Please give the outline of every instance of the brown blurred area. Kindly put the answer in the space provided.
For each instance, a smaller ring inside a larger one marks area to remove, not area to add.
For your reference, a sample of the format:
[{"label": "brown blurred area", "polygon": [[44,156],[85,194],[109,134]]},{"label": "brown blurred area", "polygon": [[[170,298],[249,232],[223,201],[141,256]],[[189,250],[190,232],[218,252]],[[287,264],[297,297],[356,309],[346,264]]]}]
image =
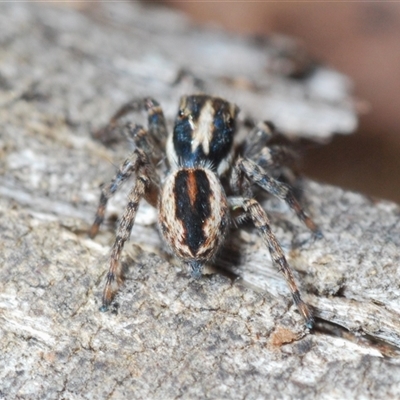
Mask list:
[{"label": "brown blurred area", "polygon": [[335,137],[331,144],[321,147],[315,147],[307,152],[304,162],[304,170],[307,175],[319,180],[366,193],[370,195],[394,200],[400,203],[400,187],[399,183],[400,159],[400,3],[388,2],[272,2],[187,2],[168,0],[164,2],[184,11],[197,23],[219,24],[229,30],[249,34],[265,34],[276,32],[293,36],[301,40],[313,57],[350,76],[354,82],[356,97],[368,103],[369,112],[360,116],[360,126],[356,134],[345,137]]},{"label": "brown blurred area", "polygon": [[[355,134],[348,136],[336,136],[330,144],[322,147],[316,146],[306,153],[303,168],[305,174],[315,179],[365,193],[377,197],[390,199],[400,202],[400,188],[398,174],[400,170],[400,113],[398,109],[400,102],[400,3],[382,1],[370,2],[362,1],[348,2],[314,1],[268,2],[242,1],[187,1],[163,0],[164,5],[182,10],[194,21],[199,24],[211,24],[221,26],[228,30],[248,34],[268,34],[272,32],[287,34],[301,40],[312,56],[316,59],[350,76],[354,82],[356,98],[368,105],[369,112],[360,116],[360,127]],[[76,2],[71,0],[69,4],[78,7],[94,7],[96,2]]]}]

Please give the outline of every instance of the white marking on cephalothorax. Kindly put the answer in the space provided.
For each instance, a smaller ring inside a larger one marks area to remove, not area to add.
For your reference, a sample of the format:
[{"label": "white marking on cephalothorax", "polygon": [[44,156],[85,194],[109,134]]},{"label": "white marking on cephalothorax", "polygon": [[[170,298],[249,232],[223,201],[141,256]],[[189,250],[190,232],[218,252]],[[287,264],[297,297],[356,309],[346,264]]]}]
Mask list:
[{"label": "white marking on cephalothorax", "polygon": [[178,159],[175,148],[174,147],[173,140],[173,136],[171,133],[168,137],[166,145],[166,151],[168,160],[170,165],[172,169],[176,169],[178,166]]},{"label": "white marking on cephalothorax", "polygon": [[204,154],[207,155],[209,154],[209,149],[210,141],[212,140],[213,130],[214,115],[215,111],[212,105],[211,100],[208,100],[203,106],[196,125],[191,125],[193,130],[192,144],[190,145],[193,153],[200,144],[203,149]]}]

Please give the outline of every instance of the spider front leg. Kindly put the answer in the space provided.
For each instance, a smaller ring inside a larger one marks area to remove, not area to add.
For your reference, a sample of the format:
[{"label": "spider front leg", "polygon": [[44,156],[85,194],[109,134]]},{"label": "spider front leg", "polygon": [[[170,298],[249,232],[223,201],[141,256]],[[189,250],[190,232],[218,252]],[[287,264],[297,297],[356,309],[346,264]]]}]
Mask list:
[{"label": "spider front leg", "polygon": [[296,160],[297,156],[293,149],[286,145],[276,143],[272,145],[270,144],[271,140],[287,141],[283,135],[277,131],[273,123],[269,121],[262,121],[257,124],[249,133],[243,145],[243,157],[250,159],[255,160],[258,165],[268,168],[275,168],[281,166],[284,161],[292,161]]},{"label": "spider front leg", "polygon": [[244,146],[243,152],[244,156],[249,158],[253,158],[259,154],[260,152],[275,135],[276,137],[276,131],[275,127],[272,122],[268,121],[262,121],[252,128],[247,137],[245,141]]},{"label": "spider front leg", "polygon": [[125,181],[135,172],[136,176],[135,184],[128,197],[128,203],[123,214],[118,227],[114,244],[111,251],[109,271],[107,275],[107,279],[103,294],[101,311],[107,310],[115,294],[122,282],[122,268],[119,260],[123,248],[130,235],[133,226],[140,200],[144,198],[151,204],[155,206],[157,202],[159,188],[152,180],[153,173],[151,165],[146,154],[142,150],[136,149],[130,158],[123,163],[115,176],[109,184],[103,188],[95,220],[88,235],[94,237],[97,233],[100,225],[104,218],[106,206],[108,201],[121,185]]},{"label": "spider front leg", "polygon": [[259,231],[264,242],[267,246],[271,255],[272,260],[279,268],[279,270],[285,278],[295,303],[299,311],[303,317],[307,328],[312,329],[314,321],[311,312],[302,299],[290,267],[285,257],[282,249],[277,239],[273,233],[270,226],[270,222],[266,213],[258,202],[254,198],[232,197],[228,199],[233,211],[241,208],[245,213],[253,222],[255,226]]},{"label": "spider front leg", "polygon": [[156,143],[158,146],[163,147],[168,135],[166,123],[162,109],[159,103],[155,100],[151,98],[145,98],[139,99],[132,100],[120,107],[110,119],[107,125],[92,134],[104,143],[112,142],[116,139],[113,134],[113,132],[118,125],[120,119],[130,113],[142,111],[147,112],[148,120],[148,133]]},{"label": "spider front leg", "polygon": [[239,184],[245,177],[251,183],[257,184],[260,187],[269,193],[285,201],[296,214],[299,219],[310,229],[317,238],[321,238],[323,237],[322,233],[318,227],[308,215],[304,211],[295,197],[290,186],[269,176],[265,170],[257,164],[249,159],[245,158],[240,158],[237,162],[233,171],[231,182],[234,187],[236,193],[240,192]]}]

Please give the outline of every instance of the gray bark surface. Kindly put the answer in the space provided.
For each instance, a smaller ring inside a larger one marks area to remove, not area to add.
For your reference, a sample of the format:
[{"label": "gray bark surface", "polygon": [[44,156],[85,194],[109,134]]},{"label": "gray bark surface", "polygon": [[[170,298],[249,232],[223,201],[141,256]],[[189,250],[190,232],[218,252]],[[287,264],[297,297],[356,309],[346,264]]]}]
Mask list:
[{"label": "gray bark surface", "polygon": [[[288,135],[324,141],[334,133],[352,133],[357,121],[351,98],[349,80],[332,70],[308,64],[303,51],[286,38],[274,37],[267,41],[237,37],[215,30],[199,30],[175,12],[123,3],[104,4],[85,14],[46,5],[1,3],[0,14],[0,399],[212,399],[400,398],[399,206],[306,180],[302,183],[302,201],[322,230],[325,238],[316,241],[281,202],[268,198],[263,202],[271,217],[273,229],[284,248],[306,301],[313,307],[317,321],[315,331],[307,333],[283,279],[274,266],[255,229],[233,230],[230,246],[240,256],[236,262],[223,265],[227,272],[210,270],[201,280],[193,281],[176,261],[166,254],[157,232],[155,211],[143,203],[123,257],[127,278],[117,297],[118,313],[99,313],[98,309],[107,268],[108,253],[114,237],[112,217],[93,241],[86,236],[97,205],[101,184],[111,178],[117,165],[128,155],[125,143],[108,148],[92,138],[89,131],[102,125],[120,105],[131,98],[150,95],[159,100],[171,124],[181,94],[200,90],[228,97],[253,119],[270,119]],[[121,214],[126,194],[122,193],[111,202],[107,216]],[[182,69],[189,70],[195,78],[176,79]]]}]

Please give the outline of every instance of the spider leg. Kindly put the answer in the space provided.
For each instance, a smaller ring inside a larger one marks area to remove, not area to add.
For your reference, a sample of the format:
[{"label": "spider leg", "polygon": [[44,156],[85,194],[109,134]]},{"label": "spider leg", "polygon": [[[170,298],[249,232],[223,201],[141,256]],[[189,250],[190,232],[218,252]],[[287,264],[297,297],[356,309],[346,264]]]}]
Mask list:
[{"label": "spider leg", "polygon": [[261,121],[248,134],[243,144],[243,157],[254,160],[259,165],[264,168],[270,168],[274,169],[297,159],[297,154],[290,146],[283,144],[268,144],[274,139],[282,141],[288,140],[281,134],[277,131],[275,125],[269,121]]},{"label": "spider leg", "polygon": [[97,235],[99,228],[103,221],[107,204],[109,200],[129,177],[140,168],[139,166],[147,163],[147,156],[143,151],[135,150],[131,156],[123,162],[123,163],[119,168],[116,174],[107,185],[103,186],[99,202],[94,221],[89,231],[89,237],[93,238]]},{"label": "spider leg", "polygon": [[[276,129],[273,123],[269,121],[261,121],[251,129],[244,142],[242,152],[244,157],[256,160],[257,164],[267,167],[272,167],[277,165],[277,153],[274,149],[267,147],[267,143],[274,137],[277,135]],[[230,185],[236,195],[245,195],[245,197],[252,197],[253,193],[251,187],[251,182],[245,176],[240,169],[234,168],[232,171],[230,178]]]},{"label": "spider leg", "polygon": [[276,134],[275,126],[271,122],[267,121],[262,121],[257,124],[249,133],[244,143],[244,147],[243,152],[244,156],[253,159],[266,145]]},{"label": "spider leg", "polygon": [[120,107],[111,118],[107,125],[95,132],[94,136],[103,142],[107,142],[115,140],[112,133],[118,125],[119,120],[130,113],[143,111],[147,112],[148,120],[148,132],[155,142],[160,146],[164,146],[168,135],[166,123],[162,109],[159,103],[155,100],[151,98],[144,98],[132,100]]},{"label": "spider leg", "polygon": [[261,151],[254,156],[249,158],[254,160],[256,164],[263,168],[275,169],[280,168],[284,165],[290,164],[298,158],[297,153],[292,149],[286,146],[274,145],[264,147]]},{"label": "spider leg", "polygon": [[[271,177],[265,172],[265,170],[254,162],[246,158],[239,158],[234,169],[235,173],[238,177],[242,174],[251,181],[250,182],[256,184],[269,193],[285,201],[296,214],[299,219],[313,232],[316,237],[321,238],[323,235],[318,227],[309,216],[305,213],[294,195],[290,186]],[[236,178],[237,182],[238,178]]]},{"label": "spider leg", "polygon": [[302,299],[290,267],[285,257],[282,249],[276,237],[273,233],[270,226],[270,222],[266,213],[258,202],[254,198],[234,197],[230,197],[228,200],[233,211],[241,208],[253,222],[255,226],[259,231],[264,242],[267,246],[271,255],[272,260],[279,268],[279,270],[283,275],[288,285],[295,303],[299,311],[305,320],[307,328],[311,329],[314,321],[311,312]]},{"label": "spider leg", "polygon": [[135,148],[143,150],[152,161],[154,165],[158,165],[157,164],[164,156],[159,144],[157,144],[147,130],[145,130],[140,124],[127,123],[123,130],[124,136],[129,140],[133,142]]},{"label": "spider leg", "polygon": [[125,243],[129,238],[134,222],[139,205],[141,199],[145,198],[147,201],[151,198],[156,202],[158,195],[158,187],[152,182],[147,163],[140,154],[140,150],[134,153],[134,162],[128,161],[131,166],[130,172],[136,172],[136,182],[128,197],[128,202],[120,221],[117,231],[115,241],[111,251],[109,270],[107,276],[107,280],[103,291],[101,312],[107,310],[115,294],[122,282],[122,267],[120,261],[120,256]]}]

